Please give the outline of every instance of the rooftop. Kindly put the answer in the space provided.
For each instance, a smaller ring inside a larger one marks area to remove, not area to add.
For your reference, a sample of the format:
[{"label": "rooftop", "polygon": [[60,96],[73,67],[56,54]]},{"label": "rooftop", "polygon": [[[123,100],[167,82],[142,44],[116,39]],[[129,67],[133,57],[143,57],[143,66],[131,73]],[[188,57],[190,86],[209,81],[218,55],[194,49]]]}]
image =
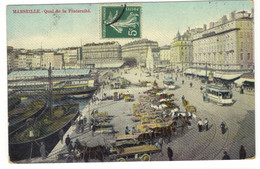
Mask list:
[{"label": "rooftop", "polygon": [[169,45],[165,45],[159,48],[162,50],[165,50],[170,49],[171,46]]},{"label": "rooftop", "polygon": [[116,42],[112,41],[114,42],[110,42],[98,43],[93,43],[95,42],[91,43],[88,43],[83,46],[97,46],[108,45],[112,45],[117,43],[119,42]]},{"label": "rooftop", "polygon": [[157,43],[159,42],[149,40],[147,39],[143,39],[139,40],[133,41],[124,45],[125,46],[129,46],[137,44],[148,43]]},{"label": "rooftop", "polygon": [[[32,70],[28,71],[15,71],[11,72],[8,76],[8,78],[23,77],[48,77],[48,70]],[[52,75],[53,77],[58,76],[73,76],[84,75],[88,75],[90,73],[90,69],[70,69],[66,70],[62,69],[64,70],[52,70]]]}]

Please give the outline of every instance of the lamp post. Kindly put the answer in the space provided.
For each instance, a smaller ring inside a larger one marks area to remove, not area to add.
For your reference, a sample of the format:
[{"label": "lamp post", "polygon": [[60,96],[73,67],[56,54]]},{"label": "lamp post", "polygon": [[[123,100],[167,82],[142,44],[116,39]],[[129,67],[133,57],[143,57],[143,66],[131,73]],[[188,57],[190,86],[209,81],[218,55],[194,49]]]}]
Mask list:
[{"label": "lamp post", "polygon": [[206,101],[208,102],[208,85],[207,72],[207,61],[206,63],[206,87],[205,100]]}]

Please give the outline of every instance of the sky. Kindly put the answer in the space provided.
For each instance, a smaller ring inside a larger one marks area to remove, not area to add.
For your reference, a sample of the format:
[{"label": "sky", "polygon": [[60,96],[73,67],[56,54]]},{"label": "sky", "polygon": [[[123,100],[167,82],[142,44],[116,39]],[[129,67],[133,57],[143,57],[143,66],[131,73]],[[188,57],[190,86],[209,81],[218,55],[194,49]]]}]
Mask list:
[{"label": "sky", "polygon": [[[66,47],[79,46],[83,44],[95,42],[95,43],[109,41],[113,41],[113,39],[101,39],[100,32],[100,4],[67,4],[63,5],[25,5],[7,6],[7,45],[17,48],[35,49],[38,48],[44,48],[53,49]],[[220,19],[223,15],[228,15],[233,11],[245,10],[250,11],[253,5],[250,1],[246,0],[244,1],[230,1],[208,2],[175,2],[141,3],[142,9],[141,24],[142,30],[142,38],[146,38],[151,40],[158,41],[159,46],[169,45],[179,29],[181,34],[186,31],[188,27],[193,28],[200,27],[213,21],[215,22]],[[79,10],[90,9],[90,13],[75,13],[45,14],[43,10],[70,9],[77,9]],[[35,14],[14,14],[12,10],[19,10],[22,9],[39,9],[43,13]],[[134,40],[132,39],[122,40],[116,39],[121,45]]]}]

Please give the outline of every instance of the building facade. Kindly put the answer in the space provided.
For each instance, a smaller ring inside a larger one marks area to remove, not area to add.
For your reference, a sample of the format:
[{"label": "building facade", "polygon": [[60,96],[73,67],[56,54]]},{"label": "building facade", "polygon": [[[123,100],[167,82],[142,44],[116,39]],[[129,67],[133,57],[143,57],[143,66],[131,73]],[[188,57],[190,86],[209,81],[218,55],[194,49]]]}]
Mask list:
[{"label": "building facade", "polygon": [[66,49],[61,49],[57,52],[60,53],[62,53],[64,58],[64,65],[66,69],[80,68],[78,67],[80,67],[79,63],[80,65],[79,59],[80,61],[81,49],[79,48],[64,48]]},{"label": "building facade", "polygon": [[153,48],[149,47],[147,52],[146,63],[146,68],[149,70],[154,70],[152,69],[157,68],[160,64],[160,48]]},{"label": "building facade", "polygon": [[81,60],[82,67],[87,67],[92,65],[94,66],[97,64],[107,63],[111,62],[111,63],[115,62],[120,61],[122,60],[121,47],[121,45],[117,42],[107,42],[103,43],[91,43],[87,44],[82,47],[82,62]]},{"label": "building facade", "polygon": [[15,53],[15,52],[12,46],[7,46],[7,64],[8,72],[9,72],[15,69],[14,61],[16,56]]},{"label": "building facade", "polygon": [[180,35],[179,30],[171,45],[171,58],[170,60],[171,64],[174,68],[175,69],[179,71],[182,71],[187,68],[191,65],[193,60],[192,53],[193,48],[192,47],[191,35],[188,31],[186,32],[182,35]]},{"label": "building facade", "polygon": [[21,69],[25,69],[27,70],[32,69],[32,65],[33,53],[19,53],[18,56],[18,67],[16,68]]},{"label": "building facade", "polygon": [[254,41],[254,34],[253,30],[254,26],[253,19],[248,12],[244,11],[239,12],[232,12],[229,17],[223,16],[219,21],[215,22],[211,22],[209,25],[209,29],[205,29],[203,32],[193,35],[193,67],[206,67],[206,63],[208,64],[207,67],[216,70],[223,70],[246,69],[254,69],[254,53],[253,49]]},{"label": "building facade", "polygon": [[40,69],[41,67],[41,55],[35,54],[34,53],[32,60],[32,69]]},{"label": "building facade", "polygon": [[47,69],[48,69],[50,64],[51,64],[52,69],[62,69],[63,67],[63,54],[57,53],[50,51],[52,52],[44,52],[42,57],[41,66],[42,68]]},{"label": "building facade", "polygon": [[160,47],[160,57],[161,61],[170,61],[171,57],[171,46],[170,45],[167,45]]},{"label": "building facade", "polygon": [[146,59],[148,55],[147,55],[149,47],[152,48],[158,48],[158,42],[153,41],[146,39],[142,39],[140,40],[134,41],[126,44],[122,46],[122,57],[124,61],[129,62],[133,62],[133,65],[138,65],[144,67],[145,67],[146,63]]}]

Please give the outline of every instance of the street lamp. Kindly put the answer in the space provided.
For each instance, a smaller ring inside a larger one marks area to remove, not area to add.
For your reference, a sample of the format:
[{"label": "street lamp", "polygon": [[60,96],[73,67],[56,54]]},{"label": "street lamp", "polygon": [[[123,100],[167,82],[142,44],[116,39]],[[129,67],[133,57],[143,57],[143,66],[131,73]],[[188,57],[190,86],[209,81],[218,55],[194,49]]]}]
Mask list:
[{"label": "street lamp", "polygon": [[205,100],[206,101],[208,102],[208,85],[207,72],[207,61],[206,63],[206,87]]}]

